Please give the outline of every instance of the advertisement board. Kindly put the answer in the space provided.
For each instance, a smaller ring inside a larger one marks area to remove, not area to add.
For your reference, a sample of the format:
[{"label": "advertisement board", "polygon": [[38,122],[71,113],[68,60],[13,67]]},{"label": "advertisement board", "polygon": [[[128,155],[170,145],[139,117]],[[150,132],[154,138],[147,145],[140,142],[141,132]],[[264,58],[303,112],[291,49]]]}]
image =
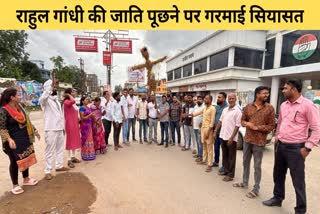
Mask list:
[{"label": "advertisement board", "polygon": [[111,58],[112,56],[111,52],[107,51],[103,51],[103,65],[111,65]]},{"label": "advertisement board", "polygon": [[114,53],[126,53],[131,54],[132,52],[132,40],[126,40],[112,39],[111,42],[111,52]]},{"label": "advertisement board", "polygon": [[75,40],[75,50],[78,52],[98,52],[98,40],[94,38],[80,38],[76,37]]}]

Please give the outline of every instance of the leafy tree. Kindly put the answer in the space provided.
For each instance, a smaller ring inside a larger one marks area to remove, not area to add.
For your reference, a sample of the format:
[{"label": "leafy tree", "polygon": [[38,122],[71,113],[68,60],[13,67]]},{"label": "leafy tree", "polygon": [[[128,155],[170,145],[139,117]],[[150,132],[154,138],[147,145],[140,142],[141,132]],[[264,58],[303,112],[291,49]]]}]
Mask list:
[{"label": "leafy tree", "polygon": [[64,59],[60,56],[54,56],[49,59],[53,62],[54,65],[54,68],[58,70],[56,71],[61,71],[63,68],[64,63]]},{"label": "leafy tree", "polygon": [[34,80],[39,82],[43,82],[40,69],[39,69],[37,65],[29,61],[23,61],[21,67],[21,74],[22,78],[20,79],[27,80]]},{"label": "leafy tree", "polygon": [[122,90],[122,88],[121,84],[117,85],[116,85],[114,89],[115,92],[119,92],[119,94]]},{"label": "leafy tree", "polygon": [[21,72],[21,66],[22,62],[28,59],[28,55],[25,51],[25,47],[27,44],[27,40],[28,34],[23,31],[13,30],[15,31],[9,30],[1,30],[0,33],[0,76],[3,77],[15,78],[19,79],[22,77]]}]

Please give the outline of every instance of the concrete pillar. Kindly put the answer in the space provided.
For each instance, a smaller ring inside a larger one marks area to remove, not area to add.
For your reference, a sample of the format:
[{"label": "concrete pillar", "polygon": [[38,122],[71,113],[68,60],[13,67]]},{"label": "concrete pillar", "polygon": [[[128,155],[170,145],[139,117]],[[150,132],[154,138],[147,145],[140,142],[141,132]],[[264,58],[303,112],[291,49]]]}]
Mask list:
[{"label": "concrete pillar", "polygon": [[277,108],[278,95],[280,84],[280,78],[276,76],[272,77],[271,92],[270,103],[276,110]]},{"label": "concrete pillar", "polygon": [[210,56],[207,56],[207,71],[205,72],[209,72],[210,70]]},{"label": "concrete pillar", "polygon": [[[270,102],[272,106],[276,109],[277,109],[278,98],[279,92],[280,82],[280,78],[279,76],[275,76],[273,77],[272,78],[271,89],[271,93]],[[282,45],[283,37],[281,33],[277,33],[275,43],[275,50],[274,59],[274,63],[273,67],[276,68],[280,68],[281,63]]]},{"label": "concrete pillar", "polygon": [[235,50],[234,46],[233,48],[232,46],[230,49],[229,47],[228,58],[228,67],[233,67],[234,65]]}]

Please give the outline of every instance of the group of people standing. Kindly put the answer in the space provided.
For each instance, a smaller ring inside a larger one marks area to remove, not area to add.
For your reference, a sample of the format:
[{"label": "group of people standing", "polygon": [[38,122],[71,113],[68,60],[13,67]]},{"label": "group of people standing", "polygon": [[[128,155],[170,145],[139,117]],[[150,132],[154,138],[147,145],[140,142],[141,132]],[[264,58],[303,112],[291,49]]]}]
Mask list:
[{"label": "group of people standing", "polygon": [[[184,97],[183,104],[168,90],[167,96],[163,95],[159,104],[154,95],[147,97],[144,93],[139,101],[134,95],[134,89],[124,89],[121,97],[119,92],[112,93],[103,91],[103,98],[96,98],[90,106],[90,99],[84,95],[81,99],[79,110],[75,103],[75,92],[72,88],[65,91],[65,97],[62,104],[58,101],[55,86],[56,82],[49,80],[44,85],[44,92],[40,99],[40,103],[44,113],[44,126],[46,146],[45,153],[46,166],[45,170],[46,178],[51,180],[52,160],[56,154],[55,171],[65,171],[69,169],[63,166],[64,141],[68,152],[68,167],[73,168],[75,163],[81,162],[75,156],[75,150],[81,149],[82,160],[94,160],[97,154],[106,152],[112,125],[114,146],[116,151],[124,145],[130,146],[130,130],[132,134],[132,141],[136,141],[135,129],[136,121],[139,121],[139,143],[155,143],[166,147],[170,144],[180,146],[182,151],[191,150],[197,164],[206,166],[205,172],[211,172],[213,167],[219,167],[220,149],[222,150],[222,161],[218,174],[223,176],[223,181],[228,182],[233,180],[235,175],[238,134],[241,126],[246,128],[245,138],[243,148],[243,180],[232,185],[236,188],[249,188],[250,163],[253,156],[254,168],[254,188],[245,195],[249,198],[256,198],[259,194],[262,175],[262,167],[263,151],[268,133],[275,129],[275,109],[267,102],[271,91],[268,87],[260,86],[255,89],[255,99],[243,109],[237,103],[237,94],[220,92],[217,97],[217,106],[212,106],[212,95],[199,96],[195,99],[190,95]],[[305,180],[305,161],[314,146],[318,145],[320,138],[320,117],[318,108],[310,101],[301,95],[302,86],[299,80],[288,80],[285,84],[282,91],[287,100],[281,104],[275,137],[275,159],[273,172],[274,182],[273,198],[262,203],[267,206],[281,206],[285,196],[285,178],[289,168],[296,194],[297,202],[295,213],[306,213],[307,208]],[[24,191],[18,184],[18,171],[22,172],[24,180],[22,185],[36,185],[38,181],[29,177],[28,168],[36,163],[33,145],[35,135],[40,138],[38,133],[20,104],[16,89],[10,88],[3,92],[1,99],[0,120],[0,134],[2,138],[4,151],[10,159],[10,174],[13,185],[12,193],[19,194]],[[160,120],[161,139],[158,143],[157,132],[157,127]],[[185,142],[181,144],[181,128],[183,133]],[[120,138],[121,128],[123,144],[120,144]],[[147,138],[147,129],[150,134]]]}]

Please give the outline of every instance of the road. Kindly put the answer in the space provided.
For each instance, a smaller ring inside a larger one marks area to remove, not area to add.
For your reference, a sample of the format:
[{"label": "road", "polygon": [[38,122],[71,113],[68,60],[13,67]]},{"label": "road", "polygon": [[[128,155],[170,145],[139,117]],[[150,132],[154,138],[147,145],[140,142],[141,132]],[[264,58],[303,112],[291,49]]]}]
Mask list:
[{"label": "road", "polygon": [[[131,147],[126,147],[118,151],[114,151],[112,146],[106,155],[99,155],[95,161],[83,162],[71,171],[84,173],[98,190],[97,200],[91,206],[92,213],[102,214],[125,213],[135,214],[148,213],[183,213],[187,214],[204,213],[243,213],[247,214],[254,213],[292,213],[295,205],[295,194],[289,174],[287,179],[286,198],[281,208],[271,208],[261,205],[262,201],[272,196],[273,182],[272,176],[273,166],[273,147],[266,147],[262,167],[263,171],[260,196],[256,199],[249,199],[245,197],[246,191],[232,187],[233,182],[225,183],[217,173],[217,168],[209,173],[204,172],[206,167],[195,164],[190,151],[183,152],[177,147],[166,148],[154,145],[132,143]],[[319,199],[320,191],[320,153],[319,149],[314,149],[306,162],[306,178],[308,202],[308,213],[319,213],[320,207]],[[31,175],[38,179],[43,179],[44,155],[44,147],[42,122],[42,112],[33,112],[31,116],[33,123],[40,131],[42,138],[35,146],[39,163],[31,168]],[[1,182],[0,191],[1,195],[10,190],[11,186],[8,170],[8,159],[5,154],[0,153],[0,168]],[[242,173],[242,151],[238,151],[235,181],[241,181]],[[253,171],[251,171],[250,188],[253,183]]]}]

